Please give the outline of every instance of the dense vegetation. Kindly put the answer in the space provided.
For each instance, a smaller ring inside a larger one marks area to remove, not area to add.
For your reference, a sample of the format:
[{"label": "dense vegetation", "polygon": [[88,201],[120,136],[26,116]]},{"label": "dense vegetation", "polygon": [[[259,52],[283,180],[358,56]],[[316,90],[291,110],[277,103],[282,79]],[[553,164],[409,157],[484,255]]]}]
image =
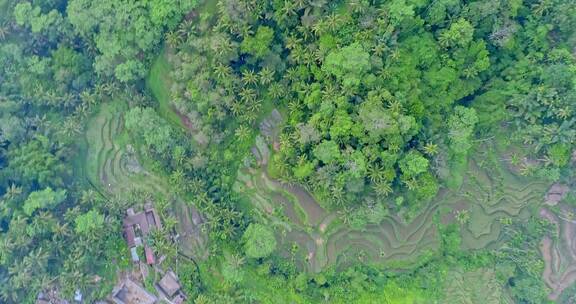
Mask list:
[{"label": "dense vegetation", "polygon": [[[157,254],[167,257],[162,267],[175,268],[192,303],[571,303],[574,299],[572,219],[576,213],[576,3],[571,0],[203,0],[0,0],[0,303],[33,303],[40,292],[52,292],[69,300],[79,291],[88,303],[108,296],[121,273],[130,269],[129,252],[122,237],[121,222],[127,208],[152,200],[162,216],[164,228],[149,239]],[[544,205],[545,191],[554,183],[568,186],[559,204]],[[198,214],[202,228],[176,242],[170,235],[189,229],[192,214]],[[551,254],[562,260],[564,269],[557,268]]]}]

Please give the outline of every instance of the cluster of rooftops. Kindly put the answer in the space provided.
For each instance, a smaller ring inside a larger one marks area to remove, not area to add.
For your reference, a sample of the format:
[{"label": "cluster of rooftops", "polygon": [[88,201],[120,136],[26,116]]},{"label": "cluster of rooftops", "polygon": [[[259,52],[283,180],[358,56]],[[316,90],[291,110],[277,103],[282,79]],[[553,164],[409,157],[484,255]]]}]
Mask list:
[{"label": "cluster of rooftops", "polygon": [[[154,252],[149,243],[149,233],[155,229],[163,229],[159,215],[150,203],[146,203],[143,211],[135,212],[133,208],[127,209],[127,215],[123,221],[123,233],[130,251],[132,262],[140,265],[142,269],[146,269],[145,267],[155,266],[156,262],[156,258]],[[181,289],[181,285],[175,273],[169,270],[163,273],[162,279],[154,284],[157,294],[155,295],[148,291],[135,281],[127,276],[114,289],[111,298],[114,304],[150,304],[161,303],[178,304],[182,303],[187,299]],[[144,268],[143,267],[138,251],[141,246],[144,250],[145,262]],[[143,277],[145,272],[140,270]],[[157,266],[156,270],[162,272]]]}]

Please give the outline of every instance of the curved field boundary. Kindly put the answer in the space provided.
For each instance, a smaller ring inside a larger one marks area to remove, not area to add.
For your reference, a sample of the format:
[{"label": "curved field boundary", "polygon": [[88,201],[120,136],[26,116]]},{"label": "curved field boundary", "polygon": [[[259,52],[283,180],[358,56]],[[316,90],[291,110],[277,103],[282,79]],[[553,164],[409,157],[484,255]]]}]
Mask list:
[{"label": "curved field boundary", "polygon": [[[244,168],[239,170],[234,190],[248,198],[251,203],[267,221],[279,222],[290,227],[280,233],[281,255],[294,258],[296,263],[312,272],[318,272],[327,267],[337,264],[352,252],[356,252],[360,258],[368,258],[375,264],[383,265],[415,260],[423,253],[438,249],[439,241],[435,225],[433,225],[433,217],[437,209],[437,204],[430,204],[428,208],[409,223],[395,216],[389,216],[379,224],[368,225],[361,231],[351,229],[338,219],[338,214],[323,209],[309,192],[297,185],[284,184],[271,178],[266,171],[266,160],[261,160],[259,169]],[[257,145],[252,149],[256,156],[268,155],[259,151],[261,148]],[[288,222],[278,218],[274,210],[281,210]],[[295,243],[298,248],[297,253],[291,252]]]},{"label": "curved field boundary", "polygon": [[556,226],[554,237],[545,236],[541,242],[540,250],[544,260],[544,270],[542,276],[544,281],[552,291],[549,295],[549,299],[553,301],[557,300],[565,289],[573,285],[576,281],[576,220],[567,218],[561,215],[573,214],[574,209],[561,204],[560,208],[561,216],[557,215],[545,208],[540,209],[540,216]]},{"label": "curved field boundary", "polygon": [[181,235],[181,246],[184,254],[200,258],[207,258],[207,235],[202,229],[203,219],[194,208],[185,203],[181,198],[174,196],[169,187],[163,179],[143,169],[138,173],[131,173],[127,166],[128,158],[136,158],[136,156],[126,151],[127,142],[123,142],[124,129],[123,116],[124,111],[120,109],[124,105],[107,103],[101,105],[100,111],[90,120],[86,134],[88,146],[85,164],[87,174],[94,185],[113,195],[121,195],[136,190],[150,193],[157,197],[172,200],[174,205],[175,214],[178,220],[178,229]]},{"label": "curved field boundary", "polygon": [[470,160],[467,177],[458,192],[451,191],[447,198],[442,200],[440,204],[446,206],[453,210],[451,216],[447,217],[452,222],[456,221],[455,211],[461,212],[465,210],[468,214],[468,218],[461,229],[462,245],[464,249],[479,249],[494,246],[498,243],[503,225],[501,221],[506,218],[517,217],[523,218],[528,215],[526,211],[528,206],[541,203],[548,183],[519,176],[509,171],[508,166],[500,160],[495,160],[493,148],[488,147],[486,152],[477,154],[482,159]]}]

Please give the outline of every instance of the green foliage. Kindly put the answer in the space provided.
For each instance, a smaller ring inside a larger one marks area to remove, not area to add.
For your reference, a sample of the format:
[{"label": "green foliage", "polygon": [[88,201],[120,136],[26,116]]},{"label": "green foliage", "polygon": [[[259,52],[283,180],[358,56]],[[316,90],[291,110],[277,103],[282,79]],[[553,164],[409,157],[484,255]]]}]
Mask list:
[{"label": "green foliage", "polygon": [[429,166],[429,161],[420,153],[416,151],[412,150],[403,157],[398,163],[401,171],[406,178],[416,177],[416,176],[427,171]]},{"label": "green foliage", "polygon": [[24,184],[38,183],[41,187],[52,186],[61,186],[63,183],[63,178],[66,172],[66,168],[59,158],[52,151],[48,138],[39,135],[37,138],[17,148],[8,151],[8,155],[11,159],[5,173],[12,178]]},{"label": "green foliage", "polygon": [[339,147],[337,143],[333,141],[327,140],[323,141],[314,148],[313,152],[314,156],[325,164],[329,164],[333,163],[338,160],[341,156]]},{"label": "green foliage", "polygon": [[[269,149],[275,177],[287,183],[301,183],[332,212],[346,213],[346,229],[374,229],[386,216],[416,218],[442,186],[461,187],[472,152],[483,153],[480,143],[494,138],[523,153],[514,166],[537,178],[566,183],[573,180],[573,160],[576,138],[576,58],[576,4],[570,0],[524,1],[393,0],[389,1],[260,1],[238,0],[206,1],[192,12],[198,2],[182,0],[22,1],[0,0],[0,303],[32,303],[41,291],[55,291],[68,300],[80,289],[89,303],[108,295],[115,275],[129,265],[126,246],[120,236],[121,201],[96,199],[84,183],[82,132],[97,102],[128,99],[131,110],[124,116],[127,133],[117,134],[123,146],[129,142],[138,149],[116,156],[115,168],[134,164],[137,156],[148,173],[169,179],[178,194],[200,210],[211,235],[211,259],[199,262],[210,288],[203,291],[200,273],[188,263],[181,264],[181,278],[191,301],[281,303],[357,303],[486,302],[546,303],[549,291],[541,277],[544,270],[539,245],[549,227],[536,220],[536,210],[524,207],[517,220],[503,219],[489,228],[504,245],[488,250],[462,251],[461,232],[454,226],[442,227],[445,218],[434,219],[441,242],[439,252],[432,252],[407,274],[368,267],[365,252],[357,252],[364,265],[353,260],[313,276],[298,271],[292,263],[273,254],[276,249],[284,256],[284,237],[290,239],[293,226],[272,212],[270,224],[291,228],[277,234],[264,224],[251,224],[240,239],[239,234],[257,213],[240,203],[231,186],[259,131],[267,140],[258,142],[259,150]],[[159,116],[143,91],[141,79],[148,74],[148,65],[165,41],[165,70],[154,71],[149,85],[160,98]],[[277,127],[262,119],[275,106],[283,116]],[[119,142],[107,141],[114,149],[92,154],[105,163]],[[479,211],[467,208],[457,220],[472,221]],[[501,189],[496,184],[482,191],[489,202]],[[235,249],[243,247],[246,256],[257,259],[245,265]],[[112,122],[97,134],[118,132]],[[305,228],[319,234],[318,226]],[[108,180],[106,173],[92,175]],[[153,287],[152,276],[144,283]],[[571,301],[563,294],[558,301]],[[497,161],[507,163],[507,154]],[[503,210],[486,210],[498,215]],[[483,177],[468,173],[470,179]]]},{"label": "green foliage", "polygon": [[448,135],[450,149],[456,155],[466,155],[472,145],[471,141],[475,126],[478,121],[475,109],[467,108],[460,106],[456,106],[454,114],[448,119],[449,137]]},{"label": "green foliage", "polygon": [[23,210],[26,215],[31,216],[36,210],[41,209],[50,209],[55,207],[61,203],[66,199],[66,190],[61,190],[55,191],[49,187],[43,190],[31,192],[25,202],[24,201]]},{"label": "green foliage", "polygon": [[79,234],[87,235],[94,233],[103,229],[104,221],[104,216],[96,210],[93,209],[79,216],[75,220],[75,231]]},{"label": "green foliage", "polygon": [[236,284],[242,282],[244,279],[244,273],[241,268],[244,262],[243,258],[237,255],[231,254],[227,252],[223,255],[225,259],[222,264],[222,274],[225,280],[230,283]]},{"label": "green foliage", "polygon": [[254,36],[249,36],[244,39],[240,45],[242,52],[248,53],[260,59],[264,58],[269,52],[271,44],[273,40],[274,36],[274,31],[270,27],[264,26],[260,26]]},{"label": "green foliage", "polygon": [[30,26],[32,33],[39,33],[44,31],[50,27],[54,26],[58,26],[62,21],[62,17],[57,10],[52,10],[47,14],[41,14],[41,6],[34,6],[34,8],[30,2],[20,2],[15,6],[14,11],[14,15],[16,23],[21,26]]},{"label": "green foliage", "polygon": [[345,87],[353,87],[359,85],[362,77],[370,68],[369,54],[367,53],[359,43],[355,43],[335,51],[331,51],[326,57],[322,69],[338,78],[342,82]]},{"label": "green foliage", "polygon": [[549,147],[547,153],[551,163],[555,166],[560,167],[567,165],[570,159],[571,155],[571,151],[568,145],[562,144],[556,144]]},{"label": "green foliage", "polygon": [[474,29],[472,25],[466,19],[460,19],[450,25],[450,28],[444,31],[440,34],[439,41],[442,46],[447,48],[456,47],[463,47],[468,45],[473,39]]},{"label": "green foliage", "polygon": [[138,136],[142,137],[146,145],[161,155],[167,153],[169,149],[173,147],[174,143],[174,130],[151,108],[144,108],[136,107],[131,109],[125,115],[125,125],[128,130]]},{"label": "green foliage", "polygon": [[253,258],[263,258],[269,256],[276,248],[276,239],[273,232],[268,228],[260,224],[253,223],[248,226],[242,237],[244,245],[244,250],[247,256]]},{"label": "green foliage", "polygon": [[68,2],[66,11],[70,22],[78,34],[93,41],[99,52],[94,64],[95,70],[105,76],[114,76],[122,82],[128,82],[141,79],[145,74],[145,62],[139,55],[148,54],[160,44],[162,35],[165,31],[174,27],[186,11],[195,5],[197,1],[163,0],[158,0],[142,2],[126,1],[99,1],[73,0]]}]

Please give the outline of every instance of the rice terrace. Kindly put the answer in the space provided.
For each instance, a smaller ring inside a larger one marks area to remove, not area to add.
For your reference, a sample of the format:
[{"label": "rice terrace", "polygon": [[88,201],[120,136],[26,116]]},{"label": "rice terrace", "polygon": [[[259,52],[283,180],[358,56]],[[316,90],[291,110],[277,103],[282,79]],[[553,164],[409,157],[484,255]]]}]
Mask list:
[{"label": "rice terrace", "polygon": [[114,303],[119,304],[553,304],[576,304],[576,0],[563,0],[0,0],[0,304]]}]

